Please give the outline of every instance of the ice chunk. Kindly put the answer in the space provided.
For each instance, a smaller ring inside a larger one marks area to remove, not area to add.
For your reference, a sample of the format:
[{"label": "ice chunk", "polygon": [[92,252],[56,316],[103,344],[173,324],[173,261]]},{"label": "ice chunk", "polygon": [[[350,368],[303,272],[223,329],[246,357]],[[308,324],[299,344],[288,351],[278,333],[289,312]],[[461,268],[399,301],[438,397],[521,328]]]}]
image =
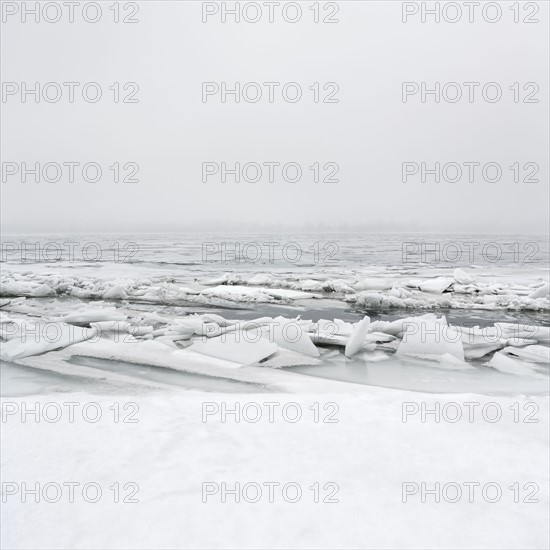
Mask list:
[{"label": "ice chunk", "polygon": [[487,365],[503,373],[517,375],[530,375],[534,373],[530,368],[506,355],[497,351]]},{"label": "ice chunk", "polygon": [[272,325],[269,328],[270,341],[274,342],[279,346],[286,349],[299,353],[313,357],[319,357],[319,352],[307,332],[303,330],[299,323],[295,320],[288,320],[281,316],[275,318]]},{"label": "ice chunk", "polygon": [[226,320],[225,318],[221,316],[216,314],[209,313],[207,314],[203,314],[201,317],[202,321],[206,323],[216,323],[220,326],[227,326],[235,323],[232,321]]},{"label": "ice chunk", "polygon": [[527,296],[531,299],[535,299],[547,297],[550,295],[550,286],[549,284],[545,284],[534,291],[530,294]]},{"label": "ice chunk", "polygon": [[530,345],[524,348],[508,347],[503,349],[501,353],[510,356],[519,358],[525,361],[546,364],[550,364],[550,348],[540,345]]},{"label": "ice chunk", "polygon": [[218,337],[212,338],[204,342],[197,342],[193,344],[187,349],[191,351],[237,363],[243,365],[259,362],[277,351],[277,345],[262,337],[253,341],[245,331],[235,331]]},{"label": "ice chunk", "polygon": [[323,282],[310,279],[305,279],[307,280],[301,280],[300,283],[300,289],[304,291],[314,291],[319,292],[323,290]]},{"label": "ice chunk", "polygon": [[174,349],[178,349],[178,348],[173,339],[169,336],[161,336],[157,338],[154,341],[162,344],[170,348]]},{"label": "ice chunk", "polygon": [[90,326],[97,329],[99,334],[106,332],[124,333],[128,333],[134,336],[139,336],[147,334],[153,331],[153,326],[139,326],[127,321],[102,321],[100,322],[91,322]]},{"label": "ice chunk", "polygon": [[283,348],[279,348],[275,353],[259,364],[260,367],[281,368],[297,366],[308,366],[321,364],[321,360],[317,358]]},{"label": "ice chunk", "polygon": [[426,321],[421,325],[409,325],[397,350],[397,355],[406,355],[424,358],[435,358],[449,354],[460,361],[464,361],[464,351],[460,332],[454,328],[446,324],[442,323],[438,321]]},{"label": "ice chunk", "polygon": [[370,323],[370,318],[366,315],[363,320],[359,321],[355,326],[353,332],[350,337],[346,345],[345,350],[345,354],[347,357],[351,357],[358,352],[359,352],[365,343],[365,340],[368,327]]},{"label": "ice chunk", "polygon": [[[395,336],[399,336],[410,326],[420,326],[425,322],[431,323],[437,321],[437,317],[432,313],[428,313],[420,316],[403,318],[391,322],[387,321],[375,321],[370,326],[370,331],[377,331]],[[444,323],[440,319],[439,322]],[[446,321],[444,321],[445,325]]]},{"label": "ice chunk", "polygon": [[365,342],[368,344],[371,343],[378,344],[387,343],[392,341],[396,339],[396,337],[385,333],[379,332],[369,332],[366,336]]},{"label": "ice chunk", "polygon": [[211,297],[219,298],[232,301],[243,302],[269,302],[271,297],[260,289],[241,286],[233,286],[221,285],[213,288],[205,289],[201,291],[201,295]]},{"label": "ice chunk", "polygon": [[495,326],[503,338],[518,338],[535,339],[538,341],[550,341],[550,327],[522,324],[517,324],[501,322],[496,322]]},{"label": "ice chunk", "polygon": [[349,286],[348,281],[341,279],[336,279],[327,281],[322,285],[322,289],[329,292],[351,293],[355,292],[353,288]]},{"label": "ice chunk", "polygon": [[460,268],[456,268],[453,273],[453,277],[457,283],[464,285],[468,285],[473,283],[474,281],[473,277],[472,277]]},{"label": "ice chunk", "polygon": [[278,299],[297,300],[310,298],[315,295],[310,294],[310,293],[287,289],[266,289],[266,292],[271,296]]},{"label": "ice chunk", "polygon": [[424,292],[437,294],[441,294],[446,290],[454,283],[454,279],[443,277],[436,277],[438,278],[430,279],[426,280],[419,283],[419,288]]},{"label": "ice chunk", "polygon": [[42,284],[32,290],[31,292],[31,296],[36,297],[40,297],[55,296],[56,294],[55,290],[54,290],[49,286],[45,284]]},{"label": "ice chunk", "polygon": [[313,342],[321,344],[336,345],[345,346],[347,343],[353,331],[353,325],[338,319],[331,320],[321,319],[311,327],[310,335]]},{"label": "ice chunk", "polygon": [[31,296],[34,289],[35,288],[33,284],[28,282],[18,282],[11,280],[9,281],[3,281],[0,287],[0,296],[12,296],[16,297],[23,296]]},{"label": "ice chunk", "polygon": [[354,286],[355,289],[360,291],[375,290],[386,290],[391,288],[393,285],[384,279],[367,278],[357,282]]},{"label": "ice chunk", "polygon": [[261,274],[257,274],[247,280],[247,284],[251,285],[260,286],[264,286],[269,284],[272,280],[272,278],[266,275]]},{"label": "ice chunk", "polygon": [[126,320],[127,316],[123,313],[114,307],[105,307],[101,308],[97,307],[88,307],[79,309],[62,317],[60,320],[66,323],[87,323],[105,321],[121,321]]},{"label": "ice chunk", "polygon": [[200,316],[192,315],[182,318],[178,318],[174,320],[175,325],[171,325],[170,329],[180,332],[187,332],[191,335],[193,334],[202,335],[207,335],[207,326],[202,320]]},{"label": "ice chunk", "polygon": [[464,354],[466,359],[475,359],[480,358],[484,356],[493,351],[498,350],[504,347],[504,344],[499,342],[490,343],[488,342],[477,342],[473,344],[463,341]]},{"label": "ice chunk", "polygon": [[115,285],[103,294],[103,299],[108,300],[123,300],[127,298],[127,295],[123,287],[119,285]]},{"label": "ice chunk", "polygon": [[7,361],[11,361],[22,358],[35,355],[62,348],[95,337],[97,333],[97,329],[82,328],[63,323],[36,323],[36,325],[22,327],[22,332],[16,337],[2,343],[0,351],[0,358]]},{"label": "ice chunk", "polygon": [[465,356],[468,359],[480,358],[493,351],[503,348],[507,342],[500,337],[499,332],[495,327],[487,327],[481,328],[478,326],[471,327],[457,326],[455,328],[461,337]]}]

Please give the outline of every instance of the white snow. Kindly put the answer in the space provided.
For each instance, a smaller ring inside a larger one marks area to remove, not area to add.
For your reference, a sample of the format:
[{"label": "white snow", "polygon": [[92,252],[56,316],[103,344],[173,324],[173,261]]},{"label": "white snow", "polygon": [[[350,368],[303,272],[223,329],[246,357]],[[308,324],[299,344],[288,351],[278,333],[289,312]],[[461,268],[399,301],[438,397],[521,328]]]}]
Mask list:
[{"label": "white snow", "polygon": [[[361,395],[333,393],[310,396],[277,393],[232,397],[225,394],[188,391],[157,394],[122,394],[115,397],[69,393],[56,400],[79,403],[74,422],[22,422],[18,413],[2,424],[3,449],[2,453],[3,481],[36,484],[78,482],[73,503],[64,496],[56,503],[21,501],[21,494],[7,496],[2,508],[2,547],[13,549],[42,548],[98,549],[295,548],[443,549],[448,548],[544,549],[548,547],[548,398],[465,395],[437,396],[371,387]],[[465,411],[458,423],[421,421],[420,411],[402,420],[402,404],[434,410],[455,403],[478,402],[480,411],[487,403],[496,402],[504,414],[501,421],[489,424],[479,415],[472,424]],[[434,494],[404,496],[404,483],[425,484],[427,490],[450,483],[459,485],[463,494],[458,502],[435,501]],[[204,419],[202,413],[205,401],[214,409],[242,410],[247,403],[258,404],[263,414],[257,423],[221,419],[220,411]],[[221,502],[221,483],[232,489],[237,484],[256,483],[264,490],[259,502],[236,501],[229,492]],[[516,503],[509,487],[518,482],[524,499],[523,485],[529,482],[538,485],[537,503]],[[138,404],[137,423],[113,422],[110,408],[116,401],[121,407],[121,419],[128,413],[121,406],[129,401]],[[538,408],[539,423],[515,423],[510,407],[522,408],[532,403]],[[288,402],[298,403],[303,419],[293,424],[283,421],[280,410]],[[93,400],[104,414],[97,424],[83,421],[82,405]],[[101,499],[93,505],[82,498],[82,486],[96,482],[102,490]],[[291,481],[302,489],[301,499],[294,504],[283,500],[281,488]],[[502,497],[492,504],[482,498],[482,488],[489,482],[502,487]],[[327,402],[339,406],[335,423],[321,422],[332,409],[322,409]],[[203,499],[203,486],[207,482],[219,484],[220,492]],[[280,403],[272,423],[262,402]],[[337,484],[336,503],[322,502],[333,489],[325,483]],[[122,502],[136,486],[123,487],[129,482],[137,485],[136,503]],[[32,397],[42,407],[56,399],[50,395]],[[278,483],[271,503],[264,483]],[[312,487],[319,482],[321,502],[314,502]],[[113,484],[119,483],[120,502],[113,502]],[[470,502],[467,483],[479,483]],[[313,422],[313,409],[320,408],[320,423]],[[11,399],[13,403],[22,407],[26,399]]]}]

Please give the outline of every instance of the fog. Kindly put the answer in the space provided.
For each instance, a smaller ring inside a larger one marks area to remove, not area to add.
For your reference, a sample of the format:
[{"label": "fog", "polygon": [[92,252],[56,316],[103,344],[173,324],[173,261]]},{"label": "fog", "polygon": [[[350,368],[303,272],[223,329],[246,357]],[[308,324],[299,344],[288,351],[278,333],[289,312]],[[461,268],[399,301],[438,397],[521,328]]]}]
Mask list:
[{"label": "fog", "polygon": [[[548,228],[549,74],[548,3],[540,3],[539,24],[515,23],[508,3],[502,3],[502,18],[491,24],[477,14],[474,22],[421,21],[419,13],[402,22],[402,2],[340,2],[335,23],[314,23],[314,12],[303,3],[302,18],[291,24],[276,10],[272,24],[264,13],[258,23],[222,21],[220,11],[203,19],[203,2],[139,2],[138,23],[115,23],[106,2],[99,22],[86,23],[77,9],[71,24],[66,13],[55,23],[3,13],[1,48],[2,82],[2,231],[151,231],[297,229],[311,230],[546,232]],[[65,166],[58,182],[53,164],[37,183],[31,173],[22,182],[22,162],[32,169],[38,161],[41,171],[46,163],[76,163],[73,183]],[[32,89],[36,82],[60,84],[48,89],[50,99],[61,88],[59,102],[20,93],[24,84]],[[447,86],[436,103],[434,94],[421,96],[423,81],[429,89],[455,81],[463,98],[453,103],[457,87]],[[98,182],[84,181],[81,166],[96,162],[103,172]],[[203,93],[220,89],[223,81],[230,87],[249,85],[237,104],[234,94]],[[82,90],[90,81],[89,94],[101,88],[102,98],[94,103],[83,99]],[[486,100],[497,88],[483,88],[487,82],[498,83],[503,97],[493,102]],[[237,162],[248,167],[237,182],[231,172]],[[303,98],[292,103],[297,86],[285,87],[290,82],[298,83]],[[69,100],[67,82],[75,82],[73,104]],[[440,163],[440,182],[430,172]],[[222,162],[229,171],[222,182]],[[403,177],[403,163],[408,163],[408,177]],[[456,164],[463,176],[455,182]],[[411,93],[403,99],[403,82]],[[468,165],[476,169],[470,182]],[[262,169],[261,178],[256,180],[258,164]],[[468,89],[464,82],[480,83]],[[332,17],[327,9],[320,17]],[[422,181],[422,162],[427,173]]]}]

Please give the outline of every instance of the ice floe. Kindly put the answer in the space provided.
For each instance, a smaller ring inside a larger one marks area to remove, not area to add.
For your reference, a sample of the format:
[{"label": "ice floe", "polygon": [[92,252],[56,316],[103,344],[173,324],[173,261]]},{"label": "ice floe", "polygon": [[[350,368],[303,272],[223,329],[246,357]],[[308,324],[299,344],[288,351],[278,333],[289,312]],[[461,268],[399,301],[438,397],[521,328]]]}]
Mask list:
[{"label": "ice floe", "polygon": [[460,332],[453,327],[447,325],[445,318],[431,320],[425,320],[421,323],[409,323],[403,335],[403,338],[396,351],[397,355],[408,355],[413,357],[435,359],[439,358],[446,359],[450,356],[461,362],[464,362],[464,352]]},{"label": "ice floe", "polygon": [[[399,269],[382,268],[378,270],[348,270],[326,269],[315,271],[296,270],[282,273],[274,272],[267,274],[235,272],[197,279],[192,271],[180,280],[163,274],[151,277],[101,278],[87,270],[71,268],[65,272],[19,271],[4,270],[0,279],[0,296],[39,298],[67,296],[83,299],[153,303],[164,305],[184,303],[207,304],[224,302],[237,303],[293,303],[308,299],[333,299],[353,304],[358,308],[375,309],[409,308],[424,309],[443,307],[458,309],[503,309],[523,311],[550,311],[549,283],[535,270],[533,276],[526,276],[522,271],[516,280],[512,273],[505,276],[484,272],[473,275],[459,267],[450,272],[431,273],[427,270],[421,271],[418,278],[410,278],[411,268],[403,266]],[[365,276],[367,271],[378,274]]]},{"label": "ice floe", "polygon": [[368,327],[370,323],[370,319],[367,315],[363,319],[356,324],[352,333],[345,347],[345,352],[344,352],[347,357],[351,357],[360,351],[365,344],[366,335]]},{"label": "ice floe", "polygon": [[37,323],[33,324],[22,325],[18,335],[2,343],[0,347],[0,358],[6,361],[11,361],[26,357],[41,354],[53,350],[59,349],[93,338],[97,335],[97,330],[78,327],[70,324],[62,323],[51,324]]},{"label": "ice floe", "polygon": [[237,364],[236,366],[252,364],[260,361],[268,357],[276,352],[278,348],[276,344],[264,338],[252,340],[247,336],[246,332],[240,331],[236,331],[204,341],[194,343],[186,350],[230,361]]},{"label": "ice floe", "polygon": [[501,352],[496,352],[488,363],[489,366],[503,373],[524,376],[528,376],[533,374],[533,370],[524,363],[513,358]]}]

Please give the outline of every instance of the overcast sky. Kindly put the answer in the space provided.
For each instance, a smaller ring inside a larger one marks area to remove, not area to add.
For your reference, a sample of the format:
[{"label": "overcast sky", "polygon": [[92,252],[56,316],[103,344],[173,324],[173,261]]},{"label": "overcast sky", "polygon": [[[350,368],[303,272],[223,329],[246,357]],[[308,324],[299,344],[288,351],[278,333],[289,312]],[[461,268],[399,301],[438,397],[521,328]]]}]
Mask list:
[{"label": "overcast sky", "polygon": [[[18,13],[2,24],[1,53],[2,81],[19,83],[78,82],[74,104],[68,102],[68,87],[58,103],[22,101],[20,92],[2,99],[2,163],[98,163],[104,171],[98,183],[84,182],[77,166],[74,183],[69,182],[67,167],[59,182],[21,182],[21,174],[7,175],[1,186],[3,231],[173,231],[197,228],[288,226],[362,227],[372,230],[478,231],[519,233],[548,231],[549,73],[548,2],[539,2],[538,24],[514,23],[510,2],[502,3],[502,20],[490,25],[477,13],[475,22],[421,23],[418,15],[402,23],[402,2],[341,2],[336,24],[313,24],[312,2],[301,2],[303,13],[300,21],[290,25],[276,9],[274,23],[268,23],[266,10],[260,23],[221,23],[219,13],[202,22],[202,2],[139,2],[138,24],[113,24],[112,2],[101,2],[104,14],[96,24],[84,22],[78,7],[72,24],[65,11],[59,23],[22,23]],[[442,82],[498,82],[504,93],[496,104],[484,101],[477,86],[474,102],[421,102],[419,93],[402,102],[402,82]],[[434,163],[498,162],[503,172],[499,182],[485,182],[478,167],[474,182],[469,182],[466,166],[461,182],[435,182],[430,175],[424,184],[417,174],[402,182],[402,162]],[[272,183],[266,166],[259,182],[220,181],[220,173],[202,181],[203,162],[235,164],[274,162],[299,164],[303,170],[301,182],[285,182],[276,166]],[[267,87],[258,103],[221,101],[219,93],[202,102],[202,82],[224,82],[231,86],[236,82],[277,82],[274,104],[267,101]],[[138,103],[115,103],[110,85],[136,81]],[[314,103],[311,87],[317,81],[321,89],[326,82],[338,83],[337,103]],[[338,163],[337,182],[313,182],[312,164]],[[139,165],[138,183],[114,183],[112,165],[119,162],[122,176],[129,175],[122,167],[130,161]],[[82,99],[82,84],[97,81],[103,90],[102,100],[91,104]],[[299,82],[304,96],[295,104],[282,99],[281,88],[287,82]],[[520,179],[528,177],[537,163],[536,182],[515,182],[511,166],[518,162]],[[538,83],[537,103],[523,103],[523,98],[534,88],[522,89],[526,82]],[[520,83],[520,102],[515,104],[512,84]]]}]

